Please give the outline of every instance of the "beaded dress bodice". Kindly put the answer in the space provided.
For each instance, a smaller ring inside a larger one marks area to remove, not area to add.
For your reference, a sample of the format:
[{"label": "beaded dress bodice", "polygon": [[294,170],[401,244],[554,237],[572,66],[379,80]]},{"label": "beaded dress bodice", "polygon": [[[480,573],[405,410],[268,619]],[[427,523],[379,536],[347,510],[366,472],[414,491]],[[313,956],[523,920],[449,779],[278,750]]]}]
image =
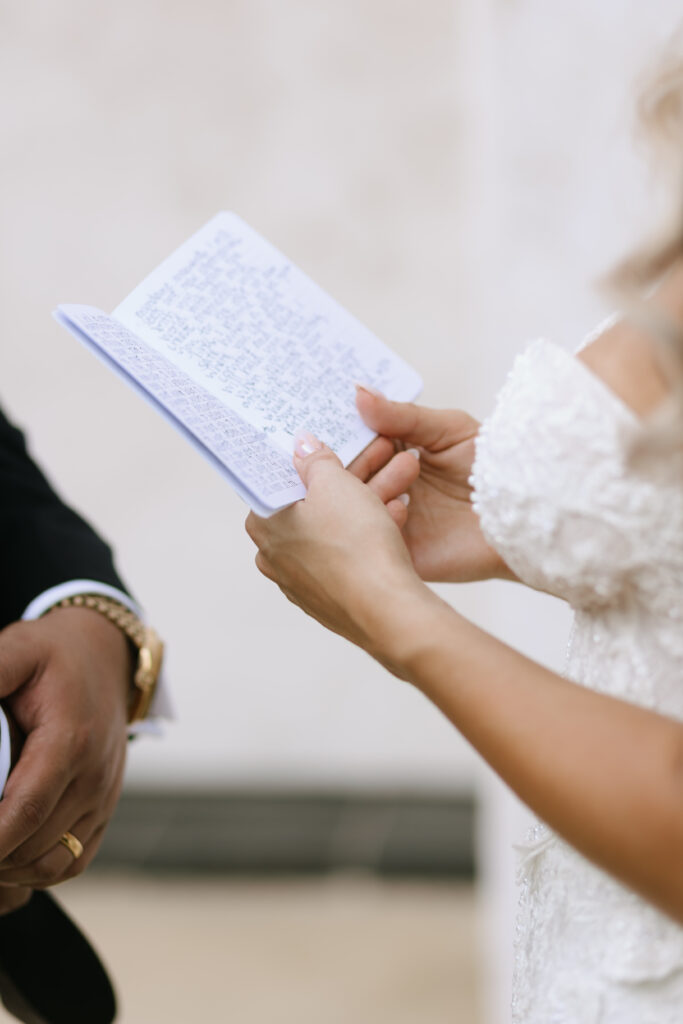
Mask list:
[{"label": "beaded dress bodice", "polygon": [[[578,683],[683,720],[683,456],[653,452],[635,462],[630,453],[643,428],[631,410],[581,361],[546,341],[537,341],[517,358],[493,412],[480,431],[472,476],[474,505],[486,537],[522,581],[567,600],[576,613],[567,655],[566,675]],[[540,822],[520,846],[521,891],[515,945],[513,1024],[683,1024],[683,928],[589,862]]]}]

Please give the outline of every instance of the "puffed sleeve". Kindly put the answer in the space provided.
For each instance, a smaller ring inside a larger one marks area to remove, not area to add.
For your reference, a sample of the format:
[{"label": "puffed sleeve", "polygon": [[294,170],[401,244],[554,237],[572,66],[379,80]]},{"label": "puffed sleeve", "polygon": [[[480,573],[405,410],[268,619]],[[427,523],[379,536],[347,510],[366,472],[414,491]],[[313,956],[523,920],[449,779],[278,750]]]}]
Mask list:
[{"label": "puffed sleeve", "polygon": [[654,460],[644,466],[633,459],[633,449],[644,428],[639,419],[586,365],[558,346],[540,339],[517,358],[489,419],[483,424],[478,440],[472,475],[473,503],[486,537],[523,582],[568,600],[575,608],[588,608],[620,601],[646,583],[653,564],[664,560],[672,571],[683,571],[683,493],[679,472],[668,472]]}]

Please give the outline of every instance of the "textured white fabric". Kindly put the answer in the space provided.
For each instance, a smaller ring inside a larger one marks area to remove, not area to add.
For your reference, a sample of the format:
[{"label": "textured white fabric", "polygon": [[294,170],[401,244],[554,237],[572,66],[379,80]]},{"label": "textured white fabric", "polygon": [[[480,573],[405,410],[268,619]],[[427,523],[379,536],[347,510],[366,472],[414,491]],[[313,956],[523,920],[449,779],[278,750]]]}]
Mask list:
[{"label": "textured white fabric", "polygon": [[[576,611],[565,671],[576,682],[683,720],[683,458],[652,454],[644,466],[629,459],[630,447],[643,428],[631,410],[578,359],[546,341],[536,341],[518,358],[478,439],[472,476],[474,505],[487,538],[524,582],[567,600]],[[540,822],[520,845],[520,899],[515,941],[513,1024],[681,1024],[683,1020],[683,928],[583,858]]]}]

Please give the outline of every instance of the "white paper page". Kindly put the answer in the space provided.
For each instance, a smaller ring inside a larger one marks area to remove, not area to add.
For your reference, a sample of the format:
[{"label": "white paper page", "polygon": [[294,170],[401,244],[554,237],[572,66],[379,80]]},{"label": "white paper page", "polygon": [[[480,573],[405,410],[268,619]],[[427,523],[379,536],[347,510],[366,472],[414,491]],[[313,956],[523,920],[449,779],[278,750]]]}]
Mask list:
[{"label": "white paper page", "polygon": [[161,354],[136,337],[120,323],[100,310],[88,306],[62,305],[55,313],[56,319],[74,334],[130,384],[159,411],[204,455],[220,470],[240,496],[259,514],[266,515],[303,497],[306,492],[292,464],[291,459],[272,447],[263,433],[246,423]]},{"label": "white paper page", "polygon": [[326,442],[347,465],[375,436],[362,422],[355,409],[355,381],[375,386],[393,400],[413,400],[422,388],[419,375],[295,266],[235,215],[221,212],[157,268],[118,306],[113,315],[141,338],[182,368],[190,377],[232,409],[290,458],[296,430],[305,427]]}]

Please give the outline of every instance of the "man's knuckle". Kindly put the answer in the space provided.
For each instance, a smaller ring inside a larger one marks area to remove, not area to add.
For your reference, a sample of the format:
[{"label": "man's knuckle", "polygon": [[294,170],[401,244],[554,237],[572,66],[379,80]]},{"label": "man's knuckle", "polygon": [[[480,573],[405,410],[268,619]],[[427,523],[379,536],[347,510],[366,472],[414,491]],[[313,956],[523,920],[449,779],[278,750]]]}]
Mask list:
[{"label": "man's knuckle", "polygon": [[45,820],[47,813],[47,809],[43,800],[38,795],[32,795],[25,798],[16,810],[16,816],[20,825],[31,833],[35,832]]},{"label": "man's knuckle", "polygon": [[98,802],[101,798],[102,794],[108,790],[111,782],[110,773],[110,769],[108,765],[99,761],[93,765],[88,773],[87,782],[87,787],[88,795],[91,794],[96,797]]},{"label": "man's knuckle", "polygon": [[16,659],[14,652],[15,645],[21,641],[17,631],[20,624],[11,624],[0,632],[0,678],[3,684],[3,692],[10,693],[15,689],[17,684]]},{"label": "man's knuckle", "polygon": [[3,860],[3,865],[12,868],[22,868],[31,863],[31,858],[25,846],[20,846],[7,854]]},{"label": "man's knuckle", "polygon": [[74,878],[80,875],[85,871],[87,864],[85,857],[81,857],[73,862],[69,867],[66,872],[60,875],[60,879]]},{"label": "man's knuckle", "polygon": [[31,867],[34,888],[45,888],[55,884],[63,876],[63,867],[58,865],[50,854],[36,861]]},{"label": "man's knuckle", "polygon": [[92,730],[89,726],[83,725],[73,729],[69,746],[71,757],[73,762],[78,762],[87,759],[91,752],[95,741]]}]

